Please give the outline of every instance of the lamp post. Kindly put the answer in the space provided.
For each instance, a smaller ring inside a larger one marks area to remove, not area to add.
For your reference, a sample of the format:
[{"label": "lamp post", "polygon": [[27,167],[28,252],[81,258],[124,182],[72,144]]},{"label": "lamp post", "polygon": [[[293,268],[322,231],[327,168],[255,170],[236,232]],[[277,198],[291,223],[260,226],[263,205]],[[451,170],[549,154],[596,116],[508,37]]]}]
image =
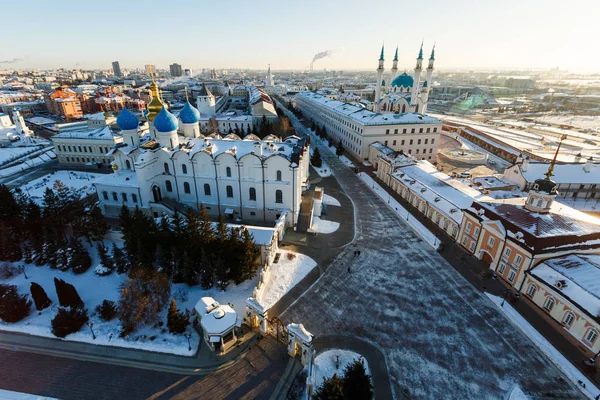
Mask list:
[{"label": "lamp post", "polygon": [[184,335],[185,337],[188,341],[188,351],[191,351],[192,349],[190,340],[191,338],[191,333],[187,332]]},{"label": "lamp post", "polygon": [[501,305],[501,307],[503,307],[507,296],[510,291],[509,289],[506,289],[504,293],[504,295]]},{"label": "lamp post", "polygon": [[28,280],[28,275],[27,277],[25,270],[25,266],[20,264],[19,269],[23,274],[26,280]]},{"label": "lamp post", "polygon": [[93,325],[95,324],[91,323],[86,324],[89,326],[93,337],[93,340],[97,339],[96,338],[96,336],[93,330]]},{"label": "lamp post", "polygon": [[584,364],[588,365],[589,366],[595,366],[595,362],[596,360],[600,355],[600,351],[598,351],[593,357],[586,360],[584,360]]}]

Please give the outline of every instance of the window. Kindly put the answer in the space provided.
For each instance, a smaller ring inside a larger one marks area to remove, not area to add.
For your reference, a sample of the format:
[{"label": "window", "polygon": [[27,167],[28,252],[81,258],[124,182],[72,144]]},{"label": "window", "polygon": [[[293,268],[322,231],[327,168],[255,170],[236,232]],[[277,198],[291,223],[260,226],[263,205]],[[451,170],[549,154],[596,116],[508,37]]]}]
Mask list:
[{"label": "window", "polygon": [[186,194],[190,194],[191,193],[190,186],[188,182],[184,182],[183,187],[184,187],[184,191]]},{"label": "window", "polygon": [[494,237],[490,237],[488,241],[488,245],[491,246],[493,246],[495,242],[495,238]]},{"label": "window", "polygon": [[388,144],[388,140],[385,140],[384,145],[387,146]]},{"label": "window", "polygon": [[427,128],[426,131],[426,133],[430,133],[430,128]]},{"label": "window", "polygon": [[395,140],[393,140],[393,146],[396,146],[397,145],[397,141]]},{"label": "window", "polygon": [[137,203],[137,195],[135,194],[130,195],[132,196],[132,201],[135,203]]},{"label": "window", "polygon": [[108,200],[108,194],[105,190],[103,193],[103,196],[104,200]]},{"label": "window", "polygon": [[282,204],[283,202],[283,195],[281,190],[277,190],[275,194],[275,202],[279,204]]},{"label": "window", "polygon": [[419,149],[416,149],[416,154],[419,154]]},{"label": "window", "polygon": [[420,128],[419,131],[419,133],[423,133],[423,128]]},{"label": "window", "polygon": [[473,252],[475,250],[476,244],[474,241],[472,243],[471,241],[470,247],[470,251]]},{"label": "window", "polygon": [[211,194],[211,189],[209,184],[204,184],[204,193],[206,196],[210,196]]},{"label": "window", "polygon": [[233,198],[233,191],[232,186],[228,185],[227,187],[226,185],[226,196],[229,198]]},{"label": "window", "polygon": [[256,201],[256,189],[252,187],[250,188],[249,189],[249,200],[252,201]]},{"label": "window", "polygon": [[118,197],[116,192],[112,192],[112,197],[114,201],[118,201]]},{"label": "window", "polygon": [[543,307],[548,311],[550,311],[553,309],[555,302],[555,301],[552,297],[548,297],[545,302]]},{"label": "window", "polygon": [[417,142],[418,145],[422,144],[421,143],[421,139],[418,139]]},{"label": "window", "polygon": [[575,318],[573,313],[571,312],[566,312],[564,317],[563,320],[563,324],[568,327],[571,327],[573,322]]},{"label": "window", "polygon": [[127,169],[131,169],[131,164],[129,160],[126,160],[126,165]]},{"label": "window", "polygon": [[593,344],[595,341],[598,335],[596,331],[592,329],[590,330],[589,330],[585,338],[585,339],[589,344]]},{"label": "window", "polygon": [[466,236],[463,236],[462,245],[465,246],[466,246],[467,238]]},{"label": "window", "polygon": [[390,133],[389,129],[386,129],[386,134],[389,134]]},{"label": "window", "polygon": [[[431,139],[431,144],[434,144],[435,139]],[[437,129],[436,127],[434,130],[434,133]]]},{"label": "window", "polygon": [[407,133],[407,129],[403,129],[403,134],[406,134]]},{"label": "window", "polygon": [[518,266],[518,264],[519,266],[522,260],[522,256],[521,255],[517,255],[515,258],[514,264]]},{"label": "window", "polygon": [[167,180],[165,181],[166,189],[168,192],[172,192],[173,190],[172,184],[170,180]]},{"label": "window", "polygon": [[398,129],[395,129],[394,132],[394,134],[398,134]]},{"label": "window", "polygon": [[527,294],[528,296],[532,298],[535,296],[537,289],[537,287],[533,284],[532,284],[528,287]]},{"label": "window", "polygon": [[122,193],[122,198],[123,202],[127,202],[127,195],[126,193]]},{"label": "window", "polygon": [[187,174],[187,166],[184,164],[182,164],[182,172],[183,174]]},{"label": "window", "polygon": [[467,222],[466,226],[466,230],[469,231],[470,231],[472,226],[471,222]]},{"label": "window", "polygon": [[168,163],[164,163],[164,172],[167,174],[171,173],[169,171],[169,167]]},{"label": "window", "polygon": [[[428,139],[425,139],[424,142],[424,144],[428,144]],[[429,128],[428,129],[429,131]]]},{"label": "window", "polygon": [[401,143],[402,146],[406,145],[405,144],[405,140],[402,140]]},{"label": "window", "polygon": [[509,257],[511,253],[511,249],[509,248],[505,248],[504,255],[505,257]]},{"label": "window", "polygon": [[506,266],[506,264],[502,263],[501,263],[498,269],[498,272],[501,274],[503,274],[505,270]]},{"label": "window", "polygon": [[281,181],[282,179],[282,173],[279,169],[276,173],[276,179],[277,181]]},{"label": "window", "polygon": [[413,140],[412,139],[409,141],[409,145],[412,145],[413,144]]},{"label": "window", "polygon": [[411,133],[415,133],[415,128],[413,128],[412,130],[411,128]]},{"label": "window", "polygon": [[476,227],[474,230],[474,235],[476,236],[478,235],[480,231],[479,227]]},{"label": "window", "polygon": [[231,169],[230,167],[226,167],[226,175],[227,177],[231,177],[232,176]]},{"label": "window", "polygon": [[93,147],[89,146],[89,152],[92,153],[93,151],[92,152],[92,148]]},{"label": "window", "polygon": [[512,270],[509,272],[508,279],[510,282],[513,282],[516,276],[516,275],[515,271]]},{"label": "window", "polygon": [[542,201],[540,198],[537,203],[537,207],[541,207],[542,205]]}]

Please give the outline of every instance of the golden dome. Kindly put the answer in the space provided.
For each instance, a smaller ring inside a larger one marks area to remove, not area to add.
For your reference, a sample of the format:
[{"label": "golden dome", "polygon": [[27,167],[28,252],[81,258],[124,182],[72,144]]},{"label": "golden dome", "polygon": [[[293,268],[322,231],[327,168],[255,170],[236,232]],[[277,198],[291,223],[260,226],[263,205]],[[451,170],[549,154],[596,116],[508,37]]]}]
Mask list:
[{"label": "golden dome", "polygon": [[118,165],[113,163],[111,167],[114,171],[118,170]]},{"label": "golden dome", "polygon": [[147,106],[148,111],[147,118],[149,121],[153,121],[158,114],[162,110],[163,106],[168,109],[167,105],[161,100],[159,92],[158,86],[153,79],[150,87],[152,96],[151,102]]}]

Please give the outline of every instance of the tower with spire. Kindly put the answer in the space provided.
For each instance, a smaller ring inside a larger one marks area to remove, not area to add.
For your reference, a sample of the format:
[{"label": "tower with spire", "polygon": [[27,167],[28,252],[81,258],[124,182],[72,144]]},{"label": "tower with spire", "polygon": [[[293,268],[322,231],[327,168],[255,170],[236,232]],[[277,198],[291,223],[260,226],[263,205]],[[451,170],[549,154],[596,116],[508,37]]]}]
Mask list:
[{"label": "tower with spire", "polygon": [[423,42],[422,42],[416,62],[415,70],[414,75],[414,80],[412,88],[411,97],[411,107],[415,112],[419,112],[418,108],[417,99],[418,92],[420,81],[420,75],[422,70],[423,54]]},{"label": "tower with spire", "polygon": [[377,76],[376,86],[375,101],[375,108],[376,112],[380,112],[380,108],[381,92],[382,81],[384,70],[384,45],[382,45],[380,56],[378,63]]},{"label": "tower with spire", "polygon": [[211,116],[215,115],[216,111],[216,106],[215,97],[209,89],[208,89],[204,83],[201,90],[198,94],[196,103],[198,111],[203,115]]},{"label": "tower with spire", "polygon": [[396,48],[392,66],[391,73],[389,81],[388,90],[391,90],[391,86],[397,74],[398,68],[398,45]]},{"label": "tower with spire", "polygon": [[152,99],[147,107],[147,111],[146,117],[149,123],[150,129],[150,134],[152,138],[156,139],[156,131],[154,127],[154,120],[164,107],[164,108],[168,109],[168,107],[162,100],[160,95],[158,86],[152,76],[152,82],[150,86]]},{"label": "tower with spire", "polygon": [[270,63],[268,66],[268,70],[266,78],[266,86],[274,86],[274,82],[273,77],[271,72]]},{"label": "tower with spire", "polygon": [[426,72],[426,79],[423,84],[422,93],[421,97],[422,97],[423,104],[421,112],[423,114],[425,114],[427,109],[428,99],[431,88],[430,88],[433,70],[434,70],[435,52],[435,43],[431,52],[430,57],[428,61],[428,66]]}]

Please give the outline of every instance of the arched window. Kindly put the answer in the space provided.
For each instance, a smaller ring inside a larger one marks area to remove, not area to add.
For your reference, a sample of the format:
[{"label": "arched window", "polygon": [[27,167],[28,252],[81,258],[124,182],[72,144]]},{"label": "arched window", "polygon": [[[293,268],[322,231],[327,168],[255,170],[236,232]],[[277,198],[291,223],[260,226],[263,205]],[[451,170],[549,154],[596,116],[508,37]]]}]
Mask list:
[{"label": "arched window", "polygon": [[183,174],[187,174],[187,166],[184,164],[182,164],[182,172]]},{"label": "arched window", "polygon": [[282,204],[283,202],[283,194],[281,190],[276,190],[275,197],[275,202],[279,204]]},{"label": "arched window", "polygon": [[165,162],[164,165],[164,172],[167,174],[171,173],[169,171],[169,167],[168,163]]},{"label": "arched window", "polygon": [[123,202],[127,202],[127,195],[126,193],[122,193],[122,198]]},{"label": "arched window", "polygon": [[112,192],[112,197],[114,201],[118,201],[118,197],[116,192]]},{"label": "arched window", "polygon": [[184,192],[187,194],[191,193],[190,186],[188,182],[184,182],[183,186],[184,188]]},{"label": "arched window", "polygon": [[229,198],[233,198],[233,191],[232,186],[228,185],[227,187],[226,185],[226,196]]},{"label": "arched window", "polygon": [[103,196],[104,200],[108,200],[108,194],[105,190],[103,193]]},{"label": "arched window", "polygon": [[568,327],[570,328],[575,318],[573,313],[569,311],[565,313],[563,320],[563,324]]},{"label": "arched window", "polygon": [[541,207],[542,205],[542,199],[539,199],[537,203],[537,207]]},{"label": "arched window", "polygon": [[204,184],[204,193],[206,196],[210,196],[211,194],[211,189],[209,184]]},{"label": "arched window", "polygon": [[537,287],[533,284],[532,284],[528,287],[527,294],[528,296],[532,298],[535,296],[537,289]]},{"label": "arched window", "polygon": [[172,184],[170,180],[166,180],[165,183],[166,188],[167,192],[172,192],[173,190]]},{"label": "arched window", "polygon": [[585,337],[585,340],[591,345],[593,345],[598,336],[598,332],[593,329],[590,329],[587,333]]},{"label": "arched window", "polygon": [[277,170],[276,175],[276,179],[277,181],[281,181],[282,179],[282,172],[279,170]]},{"label": "arched window", "polygon": [[126,165],[127,169],[131,169],[131,164],[129,160],[126,160]]},{"label": "arched window", "polygon": [[249,189],[249,200],[252,201],[256,201],[256,189],[252,187],[250,188]]},{"label": "arched window", "polygon": [[226,167],[226,175],[227,177],[231,177],[232,176],[231,169],[230,167]]},{"label": "arched window", "polygon": [[551,311],[553,308],[555,304],[555,300],[551,297],[548,297],[545,302],[544,304],[544,308],[548,311]]},{"label": "arched window", "polygon": [[135,203],[137,203],[137,195],[135,194],[130,195],[132,196],[132,201]]}]

